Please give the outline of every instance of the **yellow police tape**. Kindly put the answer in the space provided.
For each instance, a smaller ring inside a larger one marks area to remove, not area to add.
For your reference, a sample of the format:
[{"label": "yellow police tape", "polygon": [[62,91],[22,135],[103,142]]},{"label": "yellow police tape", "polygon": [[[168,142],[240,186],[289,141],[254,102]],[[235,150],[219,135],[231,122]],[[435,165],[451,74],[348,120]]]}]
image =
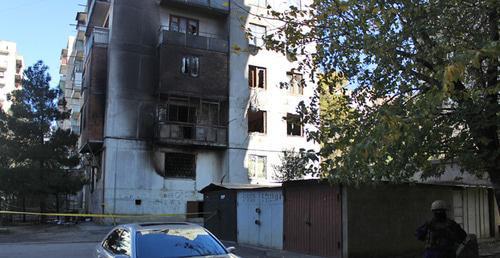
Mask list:
[{"label": "yellow police tape", "polygon": [[0,215],[4,214],[9,215],[24,215],[45,216],[49,216],[72,217],[83,217],[106,218],[133,218],[156,217],[172,217],[183,216],[204,215],[212,215],[216,214],[212,212],[186,213],[182,213],[160,214],[128,214],[130,215],[124,214],[88,214],[66,213],[52,213],[30,212],[8,211],[0,211]]}]

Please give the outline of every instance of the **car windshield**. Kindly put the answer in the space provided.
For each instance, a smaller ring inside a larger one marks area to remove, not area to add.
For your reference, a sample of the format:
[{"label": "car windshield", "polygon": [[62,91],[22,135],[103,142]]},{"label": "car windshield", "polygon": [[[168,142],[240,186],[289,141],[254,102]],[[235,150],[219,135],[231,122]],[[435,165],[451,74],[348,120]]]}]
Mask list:
[{"label": "car windshield", "polygon": [[145,230],[137,232],[137,242],[137,254],[138,258],[160,258],[183,257],[191,257],[213,255],[222,255],[227,253],[222,245],[203,229],[199,228],[170,228],[172,229],[150,230]]}]

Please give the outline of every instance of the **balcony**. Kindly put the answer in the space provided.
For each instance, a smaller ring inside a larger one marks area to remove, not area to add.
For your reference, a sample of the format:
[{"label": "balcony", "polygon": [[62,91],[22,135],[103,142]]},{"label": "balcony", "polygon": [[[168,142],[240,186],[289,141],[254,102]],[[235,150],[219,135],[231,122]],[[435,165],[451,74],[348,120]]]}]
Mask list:
[{"label": "balcony", "polygon": [[103,26],[106,20],[107,14],[110,8],[110,0],[89,0],[88,3],[88,7],[87,26],[87,35],[90,34],[90,30],[95,27],[99,27]]},{"label": "balcony", "polygon": [[18,74],[16,74],[15,77],[15,82],[16,84],[21,83],[22,83],[22,75]]},{"label": "balcony", "polygon": [[218,35],[207,33],[203,33],[201,32],[197,35],[176,31],[171,30],[166,26],[160,28],[159,44],[164,44],[180,46],[185,47],[219,52],[228,53],[229,49],[229,45],[228,40]]},{"label": "balcony", "polygon": [[6,61],[0,61],[0,72],[3,72],[7,70],[8,68],[8,62]]},{"label": "balcony", "polygon": [[83,79],[83,74],[80,72],[75,72],[74,74],[73,83],[74,87],[73,85],[74,90],[81,91],[82,87]]},{"label": "balcony", "polygon": [[17,60],[16,58],[16,69],[18,69],[18,70],[22,68],[23,66],[23,60],[18,58]]},{"label": "balcony", "polygon": [[95,46],[107,47],[107,46],[109,42],[109,29],[100,27],[96,27],[91,30],[91,33],[87,39],[85,43],[85,56],[88,58],[90,54],[92,48]]},{"label": "balcony", "polygon": [[197,9],[201,11],[222,15],[228,15],[230,10],[230,0],[160,0],[160,5],[171,6],[181,6],[193,8]]},{"label": "balcony", "polygon": [[222,103],[202,101],[197,102],[191,102],[188,104],[182,100],[178,99],[167,104],[158,106],[157,111],[157,117],[155,131],[155,135],[156,143],[160,144],[175,145],[183,145],[213,148],[223,148],[227,147],[227,123],[225,117],[226,111]]},{"label": "balcony", "polygon": [[75,58],[76,60],[80,60],[80,61],[84,59],[84,54],[85,49],[84,40],[76,40],[74,47],[75,52],[76,50]]}]

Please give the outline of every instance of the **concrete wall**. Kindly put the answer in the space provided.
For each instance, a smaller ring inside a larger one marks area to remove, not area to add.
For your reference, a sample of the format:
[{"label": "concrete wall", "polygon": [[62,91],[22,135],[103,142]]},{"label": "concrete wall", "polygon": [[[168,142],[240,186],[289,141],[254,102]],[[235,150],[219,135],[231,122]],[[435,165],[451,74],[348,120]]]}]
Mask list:
[{"label": "concrete wall", "polygon": [[453,204],[453,190],[449,187],[418,185],[411,186],[405,185],[383,185],[375,187],[348,188],[347,193],[347,237],[348,257],[382,257],[423,252],[424,244],[416,239],[414,235],[416,228],[432,217],[430,206],[433,201],[437,199],[445,200],[449,204]]},{"label": "concrete wall", "polygon": [[[115,0],[111,8],[110,25],[110,42],[108,48],[108,63],[107,67],[108,81],[106,96],[103,173],[104,178],[99,181],[94,192],[92,204],[94,211],[99,212],[100,203],[104,203],[104,213],[146,214],[157,213],[186,213],[186,201],[202,200],[203,196],[197,192],[212,182],[222,179],[224,156],[224,151],[183,149],[173,147],[169,148],[161,148],[153,144],[152,139],[154,131],[154,114],[158,99],[156,92],[158,86],[159,58],[157,51],[158,32],[165,9],[157,5],[157,1],[151,0],[145,1]],[[165,178],[160,175],[164,167],[165,152],[187,151],[196,155],[196,179],[179,179]],[[140,204],[136,204],[136,200],[140,200]],[[131,15],[136,19],[130,19]]]},{"label": "concrete wall", "polygon": [[[268,33],[272,33],[272,29],[281,24],[275,21],[262,19],[248,13],[266,15],[266,9],[248,5],[244,0],[235,0],[231,5],[230,47],[231,45],[229,74],[230,80],[229,101],[230,105],[229,112],[229,142],[228,159],[229,181],[236,183],[266,183],[274,181],[274,166],[279,164],[281,152],[285,149],[293,149],[297,150],[301,148],[312,149],[319,148],[313,143],[307,142],[305,137],[287,136],[286,122],[283,118],[288,113],[294,113],[299,102],[304,100],[307,104],[309,98],[313,93],[313,85],[309,82],[302,96],[295,96],[288,93],[286,89],[280,89],[280,83],[287,80],[286,73],[297,65],[287,60],[284,55],[263,49],[255,52],[250,50],[244,28],[251,23],[267,26]],[[267,112],[267,134],[248,133],[247,111],[250,105]],[[267,156],[267,178],[251,181],[248,177],[248,158],[250,154]],[[250,89],[248,85],[248,65],[258,66],[267,68],[267,89]],[[236,46],[242,51],[235,51]],[[241,7],[247,9],[242,11]]]},{"label": "concrete wall", "polygon": [[[160,68],[160,60],[158,48],[160,26],[167,26],[170,14],[194,18],[200,20],[200,35],[205,33],[216,34],[220,38],[230,38],[230,46],[237,45],[248,48],[245,32],[241,27],[240,19],[244,16],[246,26],[249,22],[263,23],[257,19],[247,17],[248,13],[231,4],[232,8],[230,17],[213,16],[207,12],[191,10],[187,8],[160,6],[156,0],[114,0],[111,5],[109,18],[110,30],[110,38],[107,57],[107,81],[103,154],[103,185],[92,201],[94,209],[104,202],[105,212],[124,213],[186,213],[186,201],[203,200],[197,191],[212,182],[225,182],[244,183],[249,182],[247,167],[248,154],[267,155],[267,177],[261,181],[273,181],[273,165],[278,164],[281,151],[285,149],[316,148],[315,144],[307,143],[305,137],[287,137],[286,132],[286,123],[283,117],[288,113],[293,113],[299,101],[308,99],[312,92],[312,87],[307,87],[303,96],[292,96],[279,89],[279,83],[286,80],[286,72],[295,66],[282,55],[263,50],[254,55],[248,52],[230,53],[229,90],[229,148],[225,150],[201,149],[188,146],[183,147],[166,145],[158,146],[153,142],[155,107],[162,102],[157,93],[161,76],[167,75]],[[196,155],[196,179],[174,179],[160,177],[165,156],[169,152],[188,152]],[[247,131],[247,110],[251,101],[255,106],[268,111],[267,127],[268,135],[249,135]],[[264,92],[251,92],[248,87],[247,74],[248,64],[268,67],[268,89]],[[170,76],[171,81],[179,81],[175,76]],[[134,200],[141,200],[141,205],[136,205]],[[104,200],[100,199],[99,194],[103,194]],[[170,51],[178,52],[178,48]]]},{"label": "concrete wall", "polygon": [[[226,100],[228,93],[228,61],[227,54],[213,51],[203,50],[184,47],[167,44],[163,44],[160,49],[160,92],[180,95],[185,96],[195,96],[214,99],[212,100]],[[199,58],[200,64],[199,76],[195,78],[180,73],[182,58],[186,56],[195,56]]]}]

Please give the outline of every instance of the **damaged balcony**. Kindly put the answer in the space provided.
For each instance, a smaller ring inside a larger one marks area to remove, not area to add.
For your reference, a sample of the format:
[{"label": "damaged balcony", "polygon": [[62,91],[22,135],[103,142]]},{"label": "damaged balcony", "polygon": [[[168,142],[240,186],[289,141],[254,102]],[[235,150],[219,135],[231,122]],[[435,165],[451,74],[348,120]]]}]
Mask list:
[{"label": "damaged balcony", "polygon": [[87,39],[85,50],[85,59],[82,82],[82,95],[83,103],[81,111],[81,132],[79,144],[79,149],[81,153],[92,152],[101,148],[103,141],[105,103],[105,94],[107,86],[107,52],[109,33],[108,28],[93,28],[91,34]]},{"label": "damaged balcony", "polygon": [[157,117],[155,135],[155,139],[158,144],[205,147],[216,148],[227,148],[227,105],[225,102],[211,101],[194,98],[171,97],[166,103],[157,107]]},{"label": "damaged balcony", "polygon": [[87,22],[87,35],[90,34],[90,29],[94,28],[95,27],[101,27],[105,25],[107,21],[108,17],[108,13],[110,8],[111,2],[110,0],[88,0],[87,3],[88,10],[87,11],[88,14],[86,18]]},{"label": "damaged balcony", "polygon": [[185,47],[198,49],[202,50],[215,51],[228,54],[229,49],[228,44],[228,40],[222,36],[209,33],[195,32],[197,33],[189,33],[171,28],[167,26],[160,27],[160,34],[159,43],[162,44],[181,46]]},{"label": "damaged balcony", "polygon": [[230,0],[160,0],[160,5],[166,6],[183,7],[187,7],[212,14],[221,15],[225,16],[229,14],[230,8]]}]

